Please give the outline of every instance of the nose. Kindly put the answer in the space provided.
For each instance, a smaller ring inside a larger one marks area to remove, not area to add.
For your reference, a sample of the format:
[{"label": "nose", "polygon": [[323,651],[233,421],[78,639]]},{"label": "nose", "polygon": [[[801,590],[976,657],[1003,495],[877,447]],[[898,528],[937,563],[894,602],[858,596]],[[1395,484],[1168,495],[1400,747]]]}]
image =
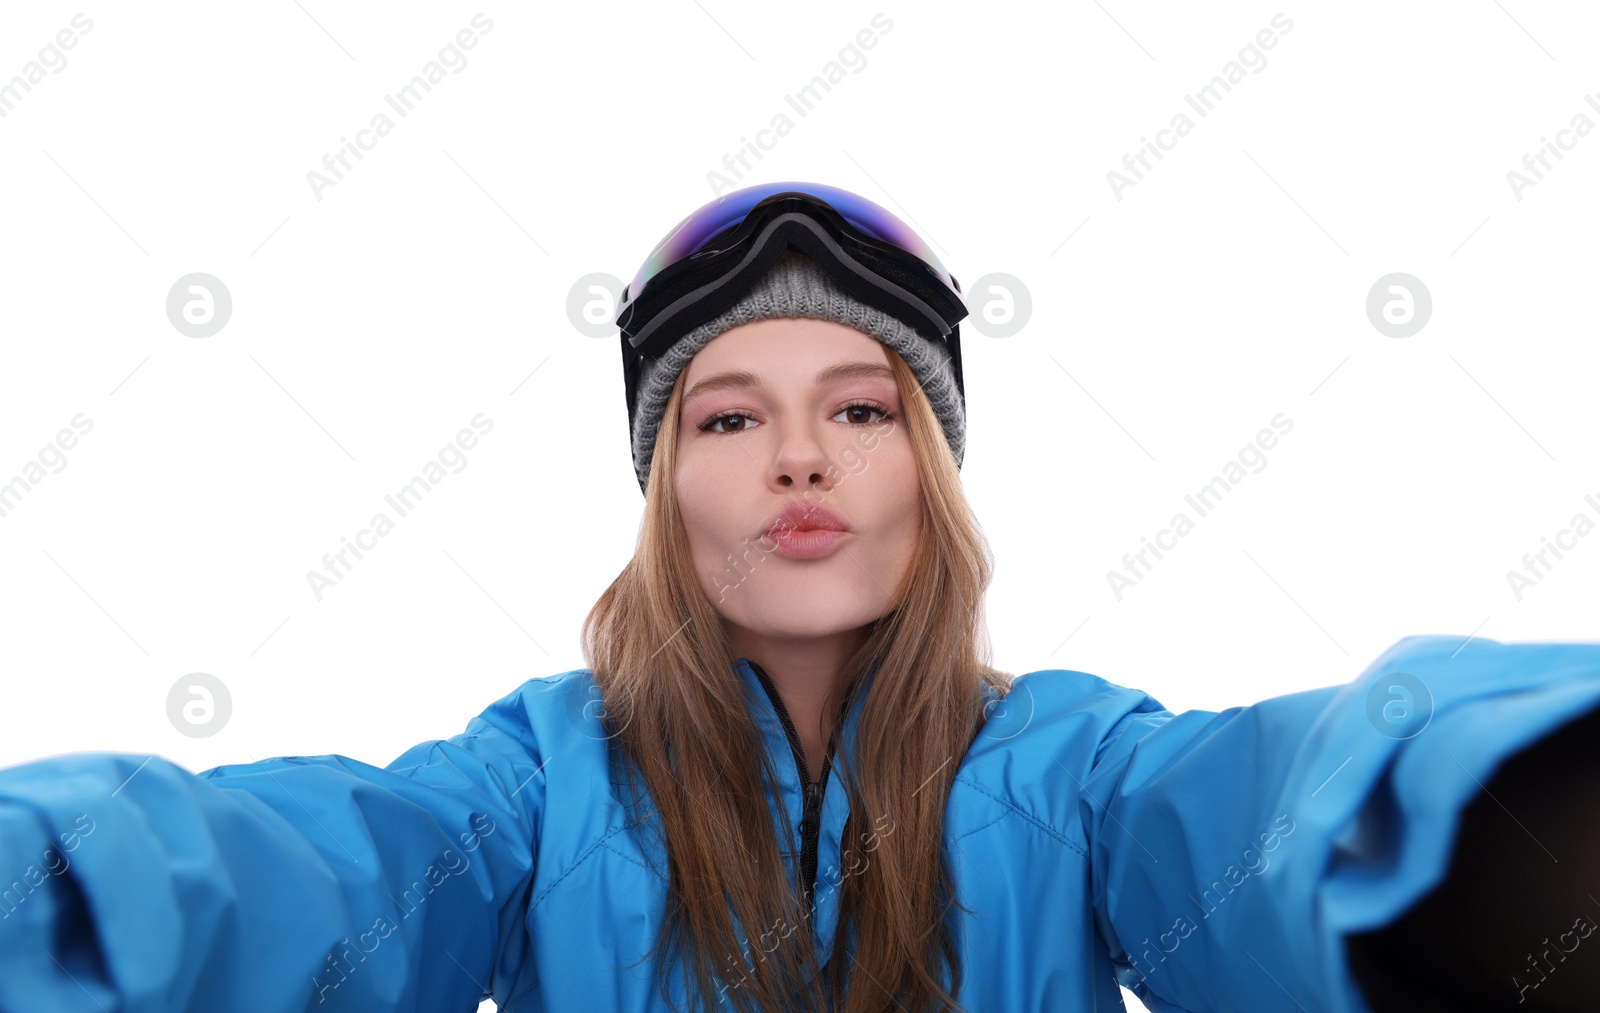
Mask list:
[{"label": "nose", "polygon": [[821,440],[813,428],[804,424],[786,425],[772,464],[771,481],[779,491],[792,491],[797,485],[803,489],[813,487],[825,491],[831,488],[835,471]]}]

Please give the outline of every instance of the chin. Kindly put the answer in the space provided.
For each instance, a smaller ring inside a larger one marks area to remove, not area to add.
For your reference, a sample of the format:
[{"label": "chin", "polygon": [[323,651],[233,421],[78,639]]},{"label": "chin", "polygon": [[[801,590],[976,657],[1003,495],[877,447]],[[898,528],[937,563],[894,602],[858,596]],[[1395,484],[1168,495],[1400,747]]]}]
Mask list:
[{"label": "chin", "polygon": [[795,639],[825,637],[859,629],[874,622],[884,614],[887,607],[878,595],[871,597],[855,595],[841,596],[836,589],[817,589],[808,593],[793,593],[787,589],[771,588],[765,593],[749,595],[744,601],[733,601],[735,595],[751,589],[746,584],[716,608],[723,618],[755,634],[770,637]]}]

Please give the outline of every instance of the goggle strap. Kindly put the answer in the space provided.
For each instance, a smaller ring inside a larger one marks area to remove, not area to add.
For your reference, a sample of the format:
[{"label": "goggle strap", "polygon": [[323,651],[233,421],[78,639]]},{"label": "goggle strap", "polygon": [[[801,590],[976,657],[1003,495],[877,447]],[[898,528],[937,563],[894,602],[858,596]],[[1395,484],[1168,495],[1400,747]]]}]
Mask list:
[{"label": "goggle strap", "polygon": [[[729,299],[723,290],[747,279],[754,270],[765,271],[790,246],[809,254],[854,297],[895,316],[912,315],[917,319],[905,321],[918,330],[929,331],[943,338],[952,332],[940,313],[914,292],[862,264],[809,215],[799,212],[788,212],[774,217],[755,237],[735,268],[691,289],[657,312],[637,334],[624,338],[635,349],[654,358],[666,349],[653,353],[643,350],[657,330],[694,305],[709,320],[737,303],[737,297]],[[786,242],[781,248],[774,242],[780,235]],[[742,292],[747,286],[732,289]]]}]

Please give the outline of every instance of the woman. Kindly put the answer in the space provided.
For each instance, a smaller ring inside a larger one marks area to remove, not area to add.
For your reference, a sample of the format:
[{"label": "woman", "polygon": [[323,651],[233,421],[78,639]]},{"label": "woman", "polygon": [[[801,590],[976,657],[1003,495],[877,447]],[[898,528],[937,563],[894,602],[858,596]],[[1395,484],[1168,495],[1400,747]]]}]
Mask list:
[{"label": "woman", "polygon": [[[450,739],[420,744],[382,769],[341,757],[289,757],[191,774],[165,761],[102,754],[61,757],[0,772],[1,1010],[470,1010],[486,995],[507,1011],[595,1009],[1118,1010],[1121,982],[1156,1010],[1471,1008],[1559,1008],[1595,981],[1577,958],[1583,882],[1539,868],[1546,846],[1589,873],[1600,835],[1565,804],[1591,800],[1600,646],[1407,637],[1353,683],[1222,711],[1172,714],[1146,695],[1080,672],[1042,671],[1013,679],[988,667],[982,608],[991,560],[957,477],[965,443],[959,288],[930,250],[886,211],[836,188],[782,183],[728,194],[674,228],[630,284],[619,314],[634,466],[647,502],[636,554],[587,617],[586,668],[528,681]],[[1483,801],[1507,805],[1538,849]]]}]

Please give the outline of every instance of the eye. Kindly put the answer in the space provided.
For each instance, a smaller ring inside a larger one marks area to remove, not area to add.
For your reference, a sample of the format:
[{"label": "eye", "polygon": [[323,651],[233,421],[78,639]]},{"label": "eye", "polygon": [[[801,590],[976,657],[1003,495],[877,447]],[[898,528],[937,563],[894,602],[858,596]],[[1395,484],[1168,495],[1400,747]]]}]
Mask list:
[{"label": "eye", "polygon": [[[714,416],[697,425],[696,429],[727,435],[738,432],[748,431],[751,427],[750,423],[760,424],[745,413],[729,411]],[[833,418],[853,412],[875,413],[882,416],[881,421],[887,421],[895,417],[886,407],[875,402],[867,401],[854,401],[843,407]],[[847,423],[857,427],[874,424],[873,420],[869,417],[860,421]],[[739,420],[739,424],[731,428],[717,428],[732,420]]]},{"label": "eye", "polygon": [[[882,421],[887,421],[894,418],[893,414],[886,408],[876,403],[868,401],[855,401],[842,408],[839,414],[844,414],[857,411],[875,412],[883,417]],[[872,424],[872,420],[869,418],[858,424]]]},{"label": "eye", "polygon": [[743,424],[732,430],[714,428],[719,424],[731,419],[738,419],[748,421],[752,421],[749,416],[736,412],[726,412],[712,417],[697,425],[697,429],[701,431],[710,431],[725,434],[744,431],[749,427]]}]

